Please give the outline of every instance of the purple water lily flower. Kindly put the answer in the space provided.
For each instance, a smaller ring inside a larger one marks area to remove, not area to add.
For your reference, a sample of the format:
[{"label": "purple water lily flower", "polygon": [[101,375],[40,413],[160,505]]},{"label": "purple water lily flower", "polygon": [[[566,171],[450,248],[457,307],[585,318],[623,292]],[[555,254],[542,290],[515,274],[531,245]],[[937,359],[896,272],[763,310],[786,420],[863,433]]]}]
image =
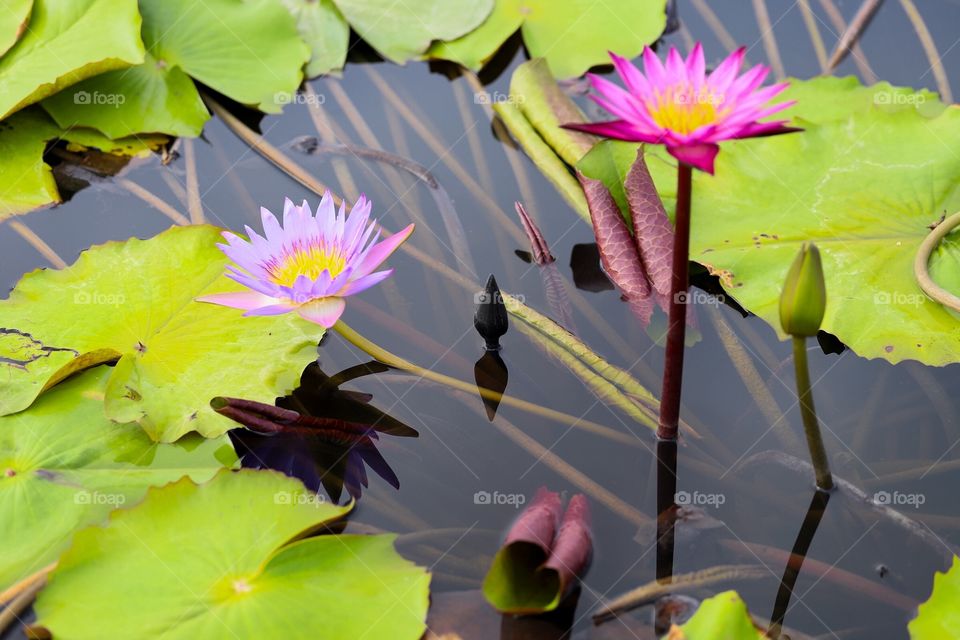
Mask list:
[{"label": "purple water lily flower", "polygon": [[778,134],[797,130],[786,126],[786,121],[760,121],[791,106],[792,101],[768,105],[769,101],[787,88],[788,82],[760,88],[770,69],[760,64],[739,76],[746,49],[742,47],[731,54],[710,74],[706,74],[704,52],[698,42],[685,61],[676,48],[670,48],[665,65],[648,46],[643,53],[643,72],[627,60],[611,53],[613,65],[625,85],[625,89],[599,76],[587,74],[597,95],[590,96],[598,105],[619,119],[607,122],[563,125],[568,128],[610,138],[665,145],[668,152],[682,162],[711,174],[720,141]]},{"label": "purple water lily flower", "polygon": [[324,194],[314,217],[307,202],[297,207],[290,199],[285,199],[282,226],[269,210],[261,208],[264,236],[260,236],[248,226],[246,230],[249,241],[228,231],[222,233],[228,244],[217,245],[235,264],[227,267],[227,276],[251,290],[207,295],[196,300],[245,310],[244,316],[275,315],[295,311],[303,318],[327,328],[333,327],[344,311],[346,298],[379,283],[392,274],[392,269],[374,271],[413,233],[413,224],[377,243],[379,232],[375,223],[370,222],[371,202],[362,194],[347,215],[343,204],[336,210],[330,191]]}]

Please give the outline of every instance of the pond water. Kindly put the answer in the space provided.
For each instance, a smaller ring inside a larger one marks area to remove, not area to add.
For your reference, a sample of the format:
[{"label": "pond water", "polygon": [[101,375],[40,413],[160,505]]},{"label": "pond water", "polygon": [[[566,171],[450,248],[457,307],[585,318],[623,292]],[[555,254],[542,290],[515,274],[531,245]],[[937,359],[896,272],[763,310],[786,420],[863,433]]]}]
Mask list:
[{"label": "pond water", "polygon": [[[491,423],[479,397],[460,394],[393,371],[355,379],[343,387],[372,394],[376,407],[420,432],[416,439],[381,436],[379,451],[400,481],[399,491],[373,472],[349,527],[425,534],[401,538],[401,551],[432,569],[438,632],[458,629],[465,638],[497,638],[499,621],[475,614],[474,600],[445,598],[441,592],[478,589],[501,534],[540,485],[571,494],[583,490],[557,469],[568,464],[605,492],[606,502],[591,494],[596,550],[572,624],[583,637],[649,637],[650,606],[593,629],[590,615],[596,604],[654,579],[656,495],[653,433],[606,403],[514,327],[503,339],[502,358],[510,374],[505,393],[606,426],[630,437],[618,442],[503,405]],[[593,235],[523,153],[497,138],[471,84],[420,64],[354,63],[340,79],[320,79],[311,83],[338,138],[334,142],[379,148],[411,158],[428,168],[452,197],[470,252],[455,251],[429,191],[412,177],[371,161],[306,153],[303,137],[319,135],[306,104],[294,104],[259,123],[263,135],[336,191],[352,198],[363,190],[388,228],[398,229],[416,212],[423,217],[411,244],[472,278],[472,291],[450,284],[401,251],[390,260],[397,273],[388,283],[351,300],[344,319],[360,332],[408,360],[471,382],[484,346],[473,327],[474,293],[491,272],[504,289],[549,314],[540,271],[514,254],[529,247],[519,240],[513,202],[521,199],[546,236],[562,277],[572,283],[571,255]],[[834,473],[911,518],[911,527],[843,494],[831,498],[808,551],[784,625],[812,637],[906,638],[906,624],[960,538],[958,389],[960,366],[937,368],[863,360],[848,351],[826,355],[811,342],[814,392]],[[680,447],[678,489],[698,508],[678,524],[674,569],[677,574],[727,564],[761,565],[763,576],[706,587],[699,595],[736,587],[756,616],[770,618],[788,551],[793,547],[814,493],[809,479],[765,457],[742,469],[741,462],[772,449],[806,460],[788,345],[763,322],[703,295],[697,311],[701,340],[687,351],[683,417],[706,438]],[[205,220],[226,227],[259,226],[258,205],[280,210],[284,196],[315,201],[316,197],[255,154],[215,118],[194,145]],[[81,190],[68,203],[22,220],[69,264],[84,247],[109,240],[152,236],[170,225],[168,218],[110,180]],[[606,359],[632,372],[657,394],[663,352],[636,323],[614,291],[574,290],[573,316],[580,337]],[[861,44],[873,72],[894,84],[938,88],[924,51],[899,3],[888,2],[867,30]],[[768,3],[784,68],[791,75],[810,78],[819,68],[797,3]],[[960,1],[929,0],[921,8],[953,85],[960,88],[960,47],[955,47]],[[133,166],[123,175],[187,213],[183,146],[180,157],[165,167],[153,158]],[[0,286],[11,288],[25,271],[51,265],[7,224],[0,226]],[[750,63],[769,59],[750,3],[711,3],[735,41],[748,45]],[[684,49],[689,37],[703,41],[710,61],[727,51],[694,4],[681,3],[685,30],[665,38]],[[319,349],[320,367],[328,376],[369,359],[332,334]],[[525,58],[515,50],[495,78],[483,76],[493,97],[506,94],[511,69]],[[463,183],[457,165],[489,195],[509,226]],[[820,4],[811,2],[829,48],[836,32]],[[503,637],[557,637],[548,631],[504,628]],[[412,116],[413,122],[381,91],[385,82]],[[547,454],[520,447],[518,432],[540,444]],[[849,21],[860,2],[840,2],[838,6]],[[847,59],[837,74],[858,73],[856,62]]]}]

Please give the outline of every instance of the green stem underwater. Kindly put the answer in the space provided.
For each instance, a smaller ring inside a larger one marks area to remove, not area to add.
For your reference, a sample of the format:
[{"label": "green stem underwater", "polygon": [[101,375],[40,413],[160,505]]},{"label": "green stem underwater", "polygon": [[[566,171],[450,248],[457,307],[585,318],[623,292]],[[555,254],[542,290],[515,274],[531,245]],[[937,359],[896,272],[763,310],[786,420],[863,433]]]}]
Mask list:
[{"label": "green stem underwater", "polygon": [[810,381],[805,337],[796,336],[792,338],[798,396],[803,424],[812,464],[815,471],[817,489],[827,491],[833,490],[834,485],[815,410]]},{"label": "green stem underwater", "polygon": [[678,167],[677,197],[675,219],[675,235],[672,262],[671,293],[669,303],[669,316],[659,423],[657,438],[676,441],[679,422],[686,321],[689,260],[690,213],[692,166],[681,162]]}]

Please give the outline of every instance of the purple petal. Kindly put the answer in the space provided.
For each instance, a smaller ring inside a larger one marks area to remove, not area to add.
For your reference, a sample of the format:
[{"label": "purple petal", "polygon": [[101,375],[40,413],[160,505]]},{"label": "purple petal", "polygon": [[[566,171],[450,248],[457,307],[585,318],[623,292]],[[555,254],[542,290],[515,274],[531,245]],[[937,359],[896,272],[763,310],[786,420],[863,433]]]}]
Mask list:
[{"label": "purple petal", "polygon": [[358,278],[347,283],[336,295],[344,297],[358,293],[371,287],[383,281],[393,273],[393,269],[386,270],[377,272]]},{"label": "purple petal", "polygon": [[355,278],[359,279],[369,274],[387,259],[410,235],[414,229],[415,224],[411,224],[402,230],[385,239],[371,248],[359,265],[355,268],[354,273]]},{"label": "purple petal", "polygon": [[325,297],[300,306],[296,311],[300,316],[309,321],[327,328],[331,327],[335,324],[342,314],[345,308],[345,302],[342,298],[334,297]]},{"label": "purple petal", "polygon": [[637,142],[658,143],[662,141],[662,133],[651,131],[647,132],[641,131],[631,123],[623,120],[616,120],[607,122],[593,123],[573,123],[561,125],[562,128],[579,131],[595,135],[629,141]]},{"label": "purple petal", "polygon": [[722,95],[725,94],[730,85],[736,77],[742,65],[746,50],[746,47],[740,47],[723,61],[707,78],[708,85],[716,92]]},{"label": "purple petal", "polygon": [[260,307],[248,310],[243,316],[268,316],[286,314],[298,308],[298,305],[288,301],[280,301],[279,303]]},{"label": "purple petal", "polygon": [[[652,92],[650,85],[647,79],[639,69],[628,60],[613,53],[609,52],[610,57],[617,72],[630,92],[642,99],[648,97]],[[589,77],[594,74],[588,74]]]},{"label": "purple petal", "polygon": [[701,43],[697,42],[688,57],[686,64],[686,70],[687,76],[691,84],[698,88],[704,84],[705,78],[705,61],[703,49]]},{"label": "purple petal", "polygon": [[642,55],[644,67],[645,75],[653,89],[659,89],[664,88],[669,83],[662,63],[656,54],[649,46],[645,47]]}]

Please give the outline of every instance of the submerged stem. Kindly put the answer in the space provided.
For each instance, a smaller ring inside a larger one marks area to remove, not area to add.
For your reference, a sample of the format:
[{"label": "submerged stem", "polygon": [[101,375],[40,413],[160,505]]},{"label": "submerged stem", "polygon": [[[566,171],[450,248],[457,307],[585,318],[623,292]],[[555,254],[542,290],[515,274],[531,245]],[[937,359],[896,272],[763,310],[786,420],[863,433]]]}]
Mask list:
[{"label": "submerged stem", "polygon": [[510,396],[433,371],[410,362],[390,352],[369,340],[347,325],[341,320],[336,323],[333,328],[342,337],[357,348],[386,365],[412,373],[421,377],[472,394],[478,392],[484,398],[491,399],[563,424],[574,426],[631,446],[640,446],[642,442],[632,435],[623,433],[596,423]]},{"label": "submerged stem", "polygon": [[793,347],[797,389],[804,429],[813,467],[815,471],[816,483],[817,488],[828,491],[832,489],[834,485],[821,435],[815,410],[810,381],[805,337],[794,336],[793,341]]},{"label": "submerged stem", "polygon": [[660,439],[676,440],[679,421],[686,322],[688,279],[692,166],[680,162],[678,169],[677,199],[675,218],[675,234],[672,263],[671,296],[669,302],[669,322],[666,345],[663,384],[661,396],[659,428],[657,434]]}]

